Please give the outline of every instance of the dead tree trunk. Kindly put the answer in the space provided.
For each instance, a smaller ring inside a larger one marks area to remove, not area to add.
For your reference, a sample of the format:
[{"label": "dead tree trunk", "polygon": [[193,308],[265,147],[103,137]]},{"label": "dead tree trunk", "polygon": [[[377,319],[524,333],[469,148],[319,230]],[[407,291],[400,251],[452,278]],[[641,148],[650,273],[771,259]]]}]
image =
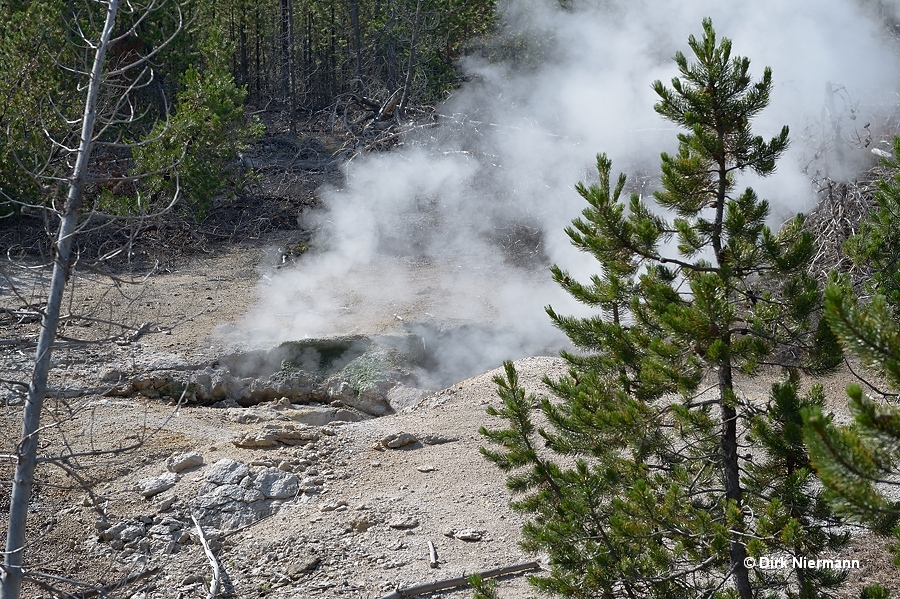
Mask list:
[{"label": "dead tree trunk", "polygon": [[47,387],[52,345],[56,337],[63,296],[69,273],[71,249],[78,222],[93,140],[99,92],[101,87],[105,56],[110,40],[121,0],[108,0],[105,23],[96,49],[85,101],[80,142],[58,231],[54,265],[46,308],[42,318],[41,329],[36,352],[36,358],[24,411],[22,435],[17,448],[17,461],[11,499],[4,568],[0,585],[0,598],[5,599],[18,599],[20,595],[28,508],[31,496],[37,458],[38,438],[43,401]]},{"label": "dead tree trunk", "polygon": [[409,57],[402,95],[397,110],[396,115],[401,122],[405,116],[405,111],[410,94],[416,63],[416,53],[420,31],[422,7],[422,0],[417,0],[416,8],[413,20],[412,36],[410,42]]}]

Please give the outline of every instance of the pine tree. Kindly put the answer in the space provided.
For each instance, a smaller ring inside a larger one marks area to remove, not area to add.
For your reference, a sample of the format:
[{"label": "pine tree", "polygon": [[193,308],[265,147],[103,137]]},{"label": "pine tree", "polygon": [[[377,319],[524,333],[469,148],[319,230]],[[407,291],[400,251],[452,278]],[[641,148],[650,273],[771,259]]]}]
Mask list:
[{"label": "pine tree", "polygon": [[[574,245],[598,259],[601,274],[582,284],[556,266],[552,276],[570,295],[601,312],[590,319],[563,316],[548,308],[550,317],[581,352],[564,353],[569,375],[545,382],[554,397],[537,398],[523,391],[512,363],[495,379],[503,406],[488,413],[505,419],[508,428],[481,432],[500,449],[482,448],[484,455],[507,473],[508,488],[521,496],[512,506],[532,516],[523,529],[524,548],[550,554],[551,575],[533,580],[541,590],[565,597],[759,597],[770,593],[809,598],[843,580],[841,572],[748,569],[754,558],[776,554],[810,557],[840,545],[846,537],[828,532],[829,512],[818,496],[803,441],[801,409],[823,403],[821,389],[799,395],[796,370],[826,370],[841,360],[836,338],[816,314],[822,305],[819,285],[805,272],[814,245],[799,216],[774,234],[765,223],[770,207],[749,188],[736,194],[736,176],[746,170],[767,177],[788,144],[787,127],[769,141],[751,133],[750,121],[768,105],[772,82],[769,68],[756,83],[749,77],[749,59],[731,56],[731,41],[718,42],[711,21],[704,20],[702,39],[688,39],[695,63],[679,52],[674,58],[680,73],[669,87],[655,81],[656,112],[684,128],[676,154],[662,154],[662,190],[655,194],[656,204],[675,216],[670,222],[638,195],[623,201],[624,175],[611,184],[611,160],[598,156],[599,183],[576,188],[589,205],[567,231]],[[784,367],[786,375],[766,403],[742,395],[734,376],[753,375],[770,366]],[[536,405],[547,426],[538,430],[533,419]]]},{"label": "pine tree", "polygon": [[[865,395],[858,383],[848,386],[849,409],[854,421],[848,426],[838,426],[820,408],[812,407],[804,412],[805,424],[804,434],[813,465],[828,491],[826,497],[837,512],[881,535],[900,539],[900,503],[892,492],[900,485],[897,474],[900,469],[900,410],[882,400],[900,391],[900,278],[897,268],[900,241],[895,224],[900,208],[900,137],[894,139],[894,159],[882,161],[889,169],[887,176],[877,182],[875,196],[877,204],[860,228],[860,233],[850,239],[845,248],[854,261],[871,267],[873,275],[868,288],[876,293],[868,304],[862,305],[846,281],[836,281],[826,290],[826,317],[832,329],[847,348],[871,370],[886,380],[892,391],[872,386],[872,393],[881,399]],[[869,597],[888,597],[887,592],[877,584],[866,590]],[[896,565],[900,566],[900,543],[892,546]]]},{"label": "pine tree", "polygon": [[[810,455],[819,477],[828,490],[826,497],[839,513],[868,527],[878,534],[900,539],[900,505],[895,492],[900,485],[897,474],[900,469],[900,411],[896,407],[865,395],[858,383],[847,387],[852,424],[848,426],[839,426],[817,406],[804,411],[806,426],[804,432]],[[900,330],[895,313],[884,296],[876,295],[868,305],[860,306],[847,285],[833,284],[826,292],[826,315],[835,333],[860,360],[885,378],[894,391],[900,390]],[[900,565],[900,544],[893,544],[895,564]]]}]

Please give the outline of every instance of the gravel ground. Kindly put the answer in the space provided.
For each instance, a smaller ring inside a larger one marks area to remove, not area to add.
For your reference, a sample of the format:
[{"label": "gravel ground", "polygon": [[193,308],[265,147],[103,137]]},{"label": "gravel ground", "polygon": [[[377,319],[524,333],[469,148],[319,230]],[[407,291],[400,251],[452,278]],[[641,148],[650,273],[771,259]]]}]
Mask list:
[{"label": "gravel ground", "polygon": [[[28,561],[32,569],[54,576],[110,585],[128,580],[112,597],[203,597],[212,570],[189,516],[194,500],[200,495],[220,492],[210,479],[212,465],[227,459],[247,467],[249,476],[228,488],[254,489],[252,480],[269,475],[300,489],[288,499],[265,498],[281,510],[237,531],[204,530],[223,568],[222,597],[382,597],[393,589],[533,560],[517,547],[522,520],[508,508],[509,497],[499,472],[481,457],[478,427],[488,421],[484,408],[498,401],[488,371],[429,395],[419,406],[390,416],[321,428],[314,441],[257,448],[237,447],[232,441],[239,435],[288,424],[276,403],[246,410],[175,406],[142,397],[105,397],[112,371],[135,375],[167,363],[202,364],[257,340],[242,337],[249,315],[264,295],[279,254],[273,246],[292,241],[288,232],[265,245],[230,246],[132,286],[81,279],[70,295],[71,306],[90,307],[97,320],[89,326],[67,326],[65,336],[102,338],[120,331],[103,322],[124,321],[147,332],[139,338],[95,345],[66,344],[54,353],[53,388],[88,391],[83,396],[48,401],[46,422],[59,422],[43,432],[44,453],[61,453],[66,448],[89,454],[68,460],[81,483],[57,468],[42,467],[29,525]],[[840,597],[857,597],[862,584],[880,580],[896,586],[896,574],[880,541],[858,532],[851,552],[862,561]],[[23,316],[20,323],[6,319],[0,353],[0,379],[20,378],[29,365],[36,325]],[[170,476],[174,485],[147,498],[141,496],[142,481],[167,474],[166,459],[186,453],[199,455],[204,462]],[[517,362],[522,380],[538,392],[543,374],[562,372],[559,358],[530,356]],[[14,392],[2,414],[5,434],[0,453],[10,453],[20,415]],[[389,329],[398,310],[372,315],[362,308],[353,326],[374,333]],[[501,596],[511,599],[533,596],[523,576],[510,576],[501,582]],[[833,409],[842,410],[846,372],[823,381]],[[19,286],[39,294],[44,283],[40,272],[17,271]],[[417,440],[394,450],[385,448],[381,441],[405,431]],[[740,392],[762,397],[769,385],[763,380],[742,382]],[[16,311],[22,302],[5,287],[0,288],[1,306]],[[403,314],[432,309],[416,297]],[[390,264],[391,273],[404,268],[414,277],[422,266]],[[29,585],[27,597],[51,597],[51,592]],[[445,591],[432,596],[468,598],[469,591]],[[437,569],[430,565],[429,541],[440,557]],[[0,506],[8,505],[8,487],[4,487]],[[226,504],[244,509],[251,501]]]}]

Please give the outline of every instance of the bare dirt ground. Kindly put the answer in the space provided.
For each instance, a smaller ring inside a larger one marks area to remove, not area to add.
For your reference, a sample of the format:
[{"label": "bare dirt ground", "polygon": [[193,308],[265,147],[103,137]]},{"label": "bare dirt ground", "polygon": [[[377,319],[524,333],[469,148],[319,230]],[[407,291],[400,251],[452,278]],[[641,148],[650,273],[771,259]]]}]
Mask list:
[{"label": "bare dirt ground", "polygon": [[[68,295],[70,310],[91,314],[95,320],[64,323],[60,347],[55,351],[51,385],[60,395],[47,401],[41,452],[48,456],[70,454],[61,467],[42,464],[29,521],[28,567],[34,581],[26,587],[26,597],[66,596],[51,587],[84,597],[99,586],[111,597],[174,598],[205,597],[213,570],[189,516],[199,495],[243,489],[252,493],[252,482],[265,474],[298,486],[290,496],[271,494],[274,512],[235,530],[204,530],[223,571],[219,597],[347,598],[376,599],[395,589],[534,560],[519,549],[521,518],[510,510],[502,475],[479,455],[479,426],[490,423],[484,409],[498,402],[489,371],[429,395],[417,406],[388,416],[319,427],[300,443],[253,448],[236,446],[235,438],[286,424],[285,406],[274,402],[252,408],[179,406],[139,395],[120,397],[107,395],[118,381],[167,365],[200,366],[242,346],[234,325],[245,320],[266,290],[264,282],[280,262],[279,248],[295,244],[301,233],[286,227],[248,241],[218,244],[190,258],[169,261],[165,269],[131,284],[82,273]],[[23,379],[30,366],[37,325],[20,313],[21,299],[0,285],[4,332],[0,347],[0,379]],[[862,586],[876,581],[900,589],[883,541],[857,531],[845,557],[861,560],[839,597],[857,597]],[[20,425],[21,393],[12,385],[0,418],[0,454],[10,454]],[[522,380],[539,393],[542,375],[563,372],[559,358],[533,356],[517,362]],[[49,273],[36,268],[3,272],[21,290],[40,295]],[[212,471],[224,459],[245,469],[241,483],[214,485]],[[534,596],[523,575],[501,579],[500,596],[515,599]],[[825,380],[826,392],[836,411],[842,410],[846,372]],[[166,459],[186,453],[199,455],[203,461],[172,475]],[[380,441],[405,431],[417,440],[394,450],[384,447]],[[170,475],[170,486],[145,498],[146,480]],[[758,379],[742,383],[741,392],[763,397],[769,383]],[[470,597],[470,590],[448,590],[427,596],[453,598]],[[6,517],[9,485],[0,490],[0,517]],[[84,345],[71,339],[116,337],[112,342]],[[369,324],[370,332],[383,332],[390,317]],[[0,463],[4,481],[12,478],[10,461]],[[429,543],[433,544],[440,562],[431,568]],[[130,323],[126,335],[112,323]],[[66,579],[92,583],[81,588]]]},{"label": "bare dirt ground", "polygon": [[[199,597],[210,574],[210,565],[198,542],[181,543],[177,553],[162,555],[138,551],[117,551],[98,541],[97,521],[117,522],[144,519],[148,525],[176,515],[201,482],[206,467],[226,457],[260,467],[311,461],[324,483],[312,501],[288,501],[278,513],[217,541],[217,555],[228,577],[227,592],[239,597],[377,597],[396,588],[531,560],[516,547],[520,520],[506,507],[509,499],[497,474],[477,453],[481,443],[477,429],[494,394],[488,373],[433,394],[417,408],[406,413],[333,427],[310,447],[243,449],[232,445],[233,436],[260,425],[236,423],[229,410],[199,407],[174,407],[155,400],[105,397],[99,393],[76,399],[51,401],[47,412],[61,424],[44,432],[47,453],[65,443],[77,451],[110,450],[142,441],[141,449],[112,456],[99,455],[71,461],[96,495],[92,498],[65,475],[43,467],[30,521],[31,545],[27,551],[34,570],[68,578],[109,583],[155,567],[154,574],[119,591],[127,597],[141,589],[146,597]],[[241,318],[256,300],[257,268],[272,257],[271,248],[246,246],[225,249],[219,255],[193,260],[182,268],[148,278],[131,293],[108,292],[109,319],[167,324],[165,332],[145,335],[139,342],[108,348],[68,348],[58,351],[52,385],[68,389],[95,386],[109,369],[133,374],[168,360],[199,362],[216,358],[225,348],[217,344],[217,328]],[[139,480],[166,472],[165,458],[188,451],[202,454],[205,465],[185,471],[175,488],[145,500],[136,490]],[[379,439],[402,431],[420,437],[439,434],[453,441],[437,445],[414,443],[397,450],[372,449]],[[559,365],[555,358],[535,358],[522,361],[523,376],[534,379]],[[18,348],[4,355],[4,379],[31,357]],[[3,414],[5,431],[17,430],[20,405],[8,405]],[[526,596],[522,580],[504,582],[509,597]],[[93,299],[104,294],[104,288],[83,284],[77,292]],[[444,533],[473,529],[481,539],[464,541]],[[430,568],[428,540],[435,544],[440,567]],[[41,591],[30,586],[30,596],[41,596]],[[438,596],[467,596],[463,591]],[[8,433],[4,449],[10,450]]]}]

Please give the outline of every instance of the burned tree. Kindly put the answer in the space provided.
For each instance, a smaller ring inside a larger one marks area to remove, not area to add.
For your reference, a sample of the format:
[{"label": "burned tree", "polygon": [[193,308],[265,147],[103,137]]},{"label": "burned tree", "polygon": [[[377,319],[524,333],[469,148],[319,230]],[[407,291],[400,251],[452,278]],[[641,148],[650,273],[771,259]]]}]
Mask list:
[{"label": "burned tree", "polygon": [[[110,0],[102,4],[105,11],[96,39],[91,39],[91,33],[77,27],[84,47],[93,49],[89,71],[65,66],[68,71],[85,79],[83,109],[80,118],[70,120],[79,126],[68,139],[60,137],[58,130],[45,130],[46,135],[54,141],[54,149],[45,169],[32,173],[38,181],[63,181],[67,191],[62,207],[56,210],[51,197],[44,209],[58,219],[53,247],[53,269],[46,301],[40,310],[41,322],[34,363],[24,408],[22,433],[16,448],[16,464],[11,497],[5,556],[0,594],[7,599],[20,597],[26,541],[26,523],[38,459],[39,436],[53,349],[57,334],[65,291],[71,272],[74,240],[89,219],[85,213],[85,198],[88,187],[100,180],[116,182],[140,177],[123,175],[110,180],[109,173],[99,172],[93,158],[98,145],[120,150],[131,148],[122,138],[120,126],[135,122],[141,115],[134,102],[134,92],[148,86],[153,79],[150,59],[160,48],[141,55],[123,56],[110,51],[135,36],[143,21],[161,10],[161,4],[153,2],[139,9],[120,0]],[[72,170],[65,177],[54,174],[51,167],[67,164],[71,158]],[[130,15],[129,24],[116,33],[117,18],[123,10]],[[179,22],[163,46],[181,29],[180,8],[176,5],[174,10]],[[75,15],[73,26],[80,26],[82,20],[92,22],[88,15]],[[171,199],[169,206],[174,205],[177,195]]]}]

